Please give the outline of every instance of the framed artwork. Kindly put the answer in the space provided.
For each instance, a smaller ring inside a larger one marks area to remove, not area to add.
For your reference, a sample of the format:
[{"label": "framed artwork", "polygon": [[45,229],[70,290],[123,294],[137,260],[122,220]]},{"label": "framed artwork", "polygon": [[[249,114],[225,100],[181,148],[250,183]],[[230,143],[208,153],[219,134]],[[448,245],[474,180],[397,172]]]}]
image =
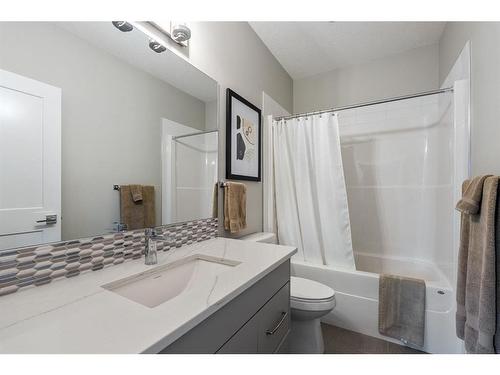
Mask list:
[{"label": "framed artwork", "polygon": [[257,181],[261,181],[261,110],[230,89],[227,89],[226,94],[226,179]]}]

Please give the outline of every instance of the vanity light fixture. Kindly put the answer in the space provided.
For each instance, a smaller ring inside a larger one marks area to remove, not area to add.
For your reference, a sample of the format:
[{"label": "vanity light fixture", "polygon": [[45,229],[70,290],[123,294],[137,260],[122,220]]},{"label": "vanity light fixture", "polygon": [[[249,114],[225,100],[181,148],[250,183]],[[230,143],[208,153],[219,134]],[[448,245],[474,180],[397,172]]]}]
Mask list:
[{"label": "vanity light fixture", "polygon": [[183,22],[159,21],[158,22],[148,21],[140,21],[138,22],[131,22],[132,26],[158,42],[168,47],[169,42],[173,41],[182,47],[188,47],[188,41],[191,37],[191,31],[187,24]]},{"label": "vanity light fixture", "polygon": [[136,29],[149,37],[149,46],[154,52],[161,53],[165,51],[169,45],[169,40],[171,40],[183,47],[187,47],[189,39],[191,38],[191,31],[186,23],[178,22],[163,22],[157,23],[149,21],[130,22],[124,21],[112,21],[112,24],[119,30],[123,32],[129,32]]},{"label": "vanity light fixture", "polygon": [[118,29],[123,32],[129,32],[133,30],[133,25],[126,21],[112,21],[112,24]]}]

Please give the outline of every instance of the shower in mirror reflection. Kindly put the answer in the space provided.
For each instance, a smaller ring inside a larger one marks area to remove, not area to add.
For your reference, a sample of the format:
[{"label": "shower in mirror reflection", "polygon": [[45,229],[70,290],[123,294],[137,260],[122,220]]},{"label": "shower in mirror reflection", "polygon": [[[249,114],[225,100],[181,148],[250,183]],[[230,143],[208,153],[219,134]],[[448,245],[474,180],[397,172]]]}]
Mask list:
[{"label": "shower in mirror reflection", "polygon": [[211,217],[213,210],[213,196],[214,186],[217,180],[218,162],[218,130],[201,131],[175,122],[167,119],[163,119],[162,130],[162,181],[163,187],[162,196],[164,197],[162,205],[162,224],[193,220],[202,217]]}]

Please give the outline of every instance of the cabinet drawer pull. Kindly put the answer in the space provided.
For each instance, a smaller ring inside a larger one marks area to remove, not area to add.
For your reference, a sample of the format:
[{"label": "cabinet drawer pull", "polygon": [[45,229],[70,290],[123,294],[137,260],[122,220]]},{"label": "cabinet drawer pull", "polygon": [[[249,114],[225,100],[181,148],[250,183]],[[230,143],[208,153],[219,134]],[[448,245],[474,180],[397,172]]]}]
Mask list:
[{"label": "cabinet drawer pull", "polygon": [[280,320],[276,326],[271,330],[266,330],[266,335],[274,335],[284,323],[287,316],[288,316],[288,312],[282,312],[282,316]]}]

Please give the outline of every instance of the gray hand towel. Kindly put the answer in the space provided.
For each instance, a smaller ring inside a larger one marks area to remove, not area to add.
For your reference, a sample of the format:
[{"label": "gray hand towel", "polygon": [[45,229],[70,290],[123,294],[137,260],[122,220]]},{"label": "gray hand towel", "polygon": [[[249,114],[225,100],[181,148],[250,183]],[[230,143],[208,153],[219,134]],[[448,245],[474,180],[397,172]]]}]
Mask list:
[{"label": "gray hand towel", "polygon": [[424,344],[425,322],[425,302],[426,288],[424,280],[381,274],[379,280],[379,333],[399,340],[411,347],[418,348],[422,348]]},{"label": "gray hand towel", "polygon": [[497,192],[496,217],[495,224],[496,222],[495,231],[495,263],[496,267],[495,271],[496,285],[496,329],[494,339],[494,343],[495,353],[500,354],[500,180],[499,182]]},{"label": "gray hand towel", "polygon": [[484,183],[485,179],[492,175],[483,175],[473,178],[471,181],[467,180],[462,184],[462,198],[458,202],[456,206],[457,210],[463,213],[472,214],[478,214],[481,203]]},{"label": "gray hand towel", "polygon": [[[472,198],[463,200],[470,206],[462,211],[457,281],[457,302],[456,325],[457,336],[463,339],[467,353],[494,353],[494,338],[496,331],[496,257],[497,201],[499,178],[482,176],[474,179],[470,182],[466,181],[462,186],[464,195]],[[482,195],[477,195],[480,190]]]}]

